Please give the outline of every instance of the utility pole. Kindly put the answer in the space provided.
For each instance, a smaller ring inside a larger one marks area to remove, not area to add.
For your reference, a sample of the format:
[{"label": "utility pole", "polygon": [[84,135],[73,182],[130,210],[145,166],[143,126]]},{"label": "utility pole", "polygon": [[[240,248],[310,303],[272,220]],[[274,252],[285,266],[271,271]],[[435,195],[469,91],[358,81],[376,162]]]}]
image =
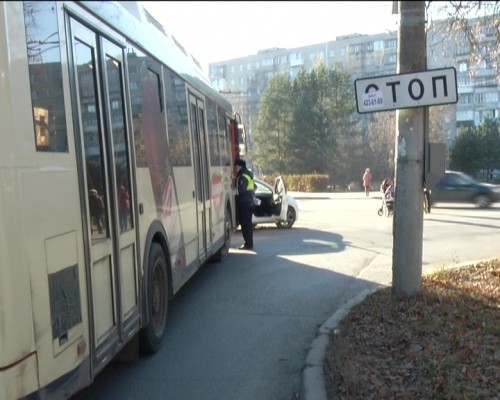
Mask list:
[{"label": "utility pole", "polygon": [[[423,224],[423,183],[424,161],[424,117],[427,110],[426,106],[397,110],[396,115],[397,128],[395,145],[396,163],[395,181],[396,185],[393,225],[393,294],[399,297],[411,297],[421,292],[422,276]],[[426,71],[425,1],[399,1],[400,25],[398,35],[398,73]]]}]

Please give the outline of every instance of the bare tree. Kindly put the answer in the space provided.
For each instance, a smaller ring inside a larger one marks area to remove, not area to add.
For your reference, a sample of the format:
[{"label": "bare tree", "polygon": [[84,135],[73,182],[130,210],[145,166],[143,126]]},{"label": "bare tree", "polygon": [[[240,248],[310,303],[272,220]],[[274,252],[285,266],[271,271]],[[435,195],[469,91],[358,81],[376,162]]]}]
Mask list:
[{"label": "bare tree", "polygon": [[395,112],[375,113],[373,122],[370,123],[368,127],[367,135],[370,146],[372,158],[370,166],[372,170],[379,175],[380,181],[387,177],[394,178],[395,168],[394,162],[395,140]]},{"label": "bare tree", "polygon": [[426,11],[428,28],[441,30],[444,50],[451,45],[463,46],[463,54],[467,52],[471,76],[475,76],[477,69],[484,65],[488,65],[496,70],[497,81],[500,77],[500,2],[496,1],[428,1]]}]

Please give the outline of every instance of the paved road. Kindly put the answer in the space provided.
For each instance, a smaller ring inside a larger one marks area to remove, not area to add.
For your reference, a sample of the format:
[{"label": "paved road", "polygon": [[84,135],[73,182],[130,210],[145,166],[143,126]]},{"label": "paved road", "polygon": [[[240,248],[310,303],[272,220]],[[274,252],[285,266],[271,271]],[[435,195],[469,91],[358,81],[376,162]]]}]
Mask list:
[{"label": "paved road", "polygon": [[[273,226],[257,229],[255,233],[255,252],[231,250],[229,257],[221,264],[208,264],[182,290],[171,304],[169,326],[162,349],[157,354],[134,363],[114,363],[108,366],[90,387],[76,397],[80,400],[136,400],[140,399],[211,400],[289,400],[298,398],[303,370],[311,345],[321,325],[360,293],[390,284],[392,273],[392,219],[376,215],[381,199],[375,194],[368,199],[361,192],[329,195],[297,195],[301,218],[291,230],[280,230]],[[431,214],[424,216],[424,238],[423,265],[424,273],[443,266],[499,255],[498,244],[500,240],[500,209],[497,205],[489,210],[479,210],[463,204],[459,207],[433,209]],[[243,242],[238,232],[233,241],[234,248]]]}]

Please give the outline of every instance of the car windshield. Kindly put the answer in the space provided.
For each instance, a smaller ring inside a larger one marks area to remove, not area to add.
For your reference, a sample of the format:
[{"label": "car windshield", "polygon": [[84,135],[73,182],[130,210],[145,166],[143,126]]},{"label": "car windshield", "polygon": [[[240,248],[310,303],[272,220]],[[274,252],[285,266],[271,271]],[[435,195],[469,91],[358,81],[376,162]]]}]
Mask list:
[{"label": "car windshield", "polygon": [[475,179],[470,176],[465,174],[460,174],[462,175],[457,175],[457,184],[462,185],[468,185],[476,182]]},{"label": "car windshield", "polygon": [[466,174],[449,174],[447,175],[446,175],[443,181],[446,185],[463,186],[464,186],[472,184],[476,182],[477,181],[470,176]]},{"label": "car windshield", "polygon": [[258,180],[254,179],[254,181],[256,185],[256,195],[261,194],[268,193],[266,194],[272,193],[272,190],[268,187],[262,182]]}]

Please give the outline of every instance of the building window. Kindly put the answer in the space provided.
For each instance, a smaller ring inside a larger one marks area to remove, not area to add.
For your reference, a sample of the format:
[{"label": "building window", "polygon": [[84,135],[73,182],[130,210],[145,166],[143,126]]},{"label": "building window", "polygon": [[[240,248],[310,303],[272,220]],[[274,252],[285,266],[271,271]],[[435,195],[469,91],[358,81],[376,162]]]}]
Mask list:
[{"label": "building window", "polygon": [[483,93],[477,93],[474,95],[474,99],[476,103],[484,103],[485,101],[485,94]]},{"label": "building window", "polygon": [[373,47],[375,51],[382,51],[384,48],[384,42],[382,40],[378,40],[373,43]]},{"label": "building window", "polygon": [[263,60],[262,59],[262,64],[263,68],[265,66],[272,66],[273,64],[273,60],[272,58],[268,58]]},{"label": "building window", "polygon": [[459,103],[462,104],[471,104],[472,102],[472,95],[470,94],[461,94],[459,97]]},{"label": "building window", "polygon": [[469,121],[474,119],[473,112],[472,110],[467,110],[465,111],[459,111],[456,113],[456,117],[457,121]]},{"label": "building window", "polygon": [[457,45],[456,54],[457,55],[465,55],[470,53],[470,45],[466,43],[461,43]]},{"label": "building window", "polygon": [[385,48],[390,49],[396,49],[397,45],[397,41],[395,39],[385,40]]},{"label": "building window", "polygon": [[349,50],[352,52],[357,53],[361,52],[361,45],[359,44],[355,44],[349,47],[351,48]]},{"label": "building window", "polygon": [[487,103],[491,103],[498,102],[499,98],[499,93],[497,92],[487,92],[489,93],[485,93],[485,100]]},{"label": "building window", "polygon": [[397,61],[397,55],[393,54],[395,55],[389,55],[386,59],[386,64],[395,64]]},{"label": "building window", "polygon": [[457,78],[458,87],[469,87],[471,84],[471,80],[469,76],[461,76]]}]

